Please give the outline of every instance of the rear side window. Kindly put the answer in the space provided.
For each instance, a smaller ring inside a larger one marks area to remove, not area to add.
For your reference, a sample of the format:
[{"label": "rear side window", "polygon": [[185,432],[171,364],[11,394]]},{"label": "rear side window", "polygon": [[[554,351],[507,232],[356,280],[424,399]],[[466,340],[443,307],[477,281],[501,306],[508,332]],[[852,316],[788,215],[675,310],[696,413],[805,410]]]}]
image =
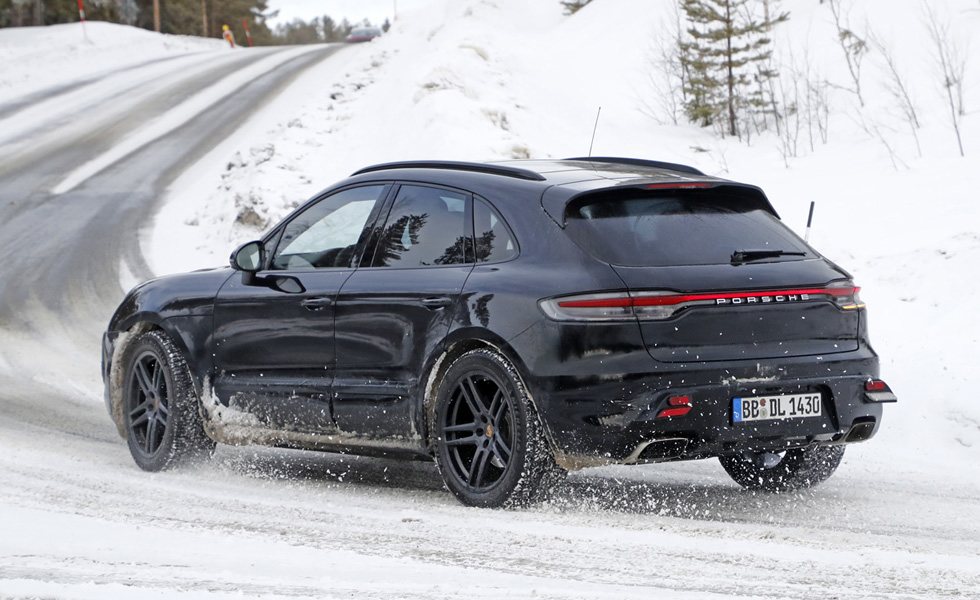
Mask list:
[{"label": "rear side window", "polygon": [[769,212],[761,200],[737,195],[698,190],[647,195],[608,195],[591,197],[569,206],[566,214],[567,230],[576,243],[602,261],[621,266],[668,266],[722,264],[730,262],[733,253],[739,250],[779,250],[805,253],[801,256],[786,256],[766,260],[798,260],[814,256],[805,243]]},{"label": "rear side window", "polygon": [[475,245],[477,262],[502,262],[517,257],[517,244],[511,232],[498,213],[483,201],[475,199],[474,204]]},{"label": "rear side window", "polygon": [[469,215],[466,209],[467,195],[437,188],[409,185],[402,185],[399,191],[380,236],[371,266],[378,267],[419,267],[463,264],[472,261],[468,258],[470,242],[465,221]]}]

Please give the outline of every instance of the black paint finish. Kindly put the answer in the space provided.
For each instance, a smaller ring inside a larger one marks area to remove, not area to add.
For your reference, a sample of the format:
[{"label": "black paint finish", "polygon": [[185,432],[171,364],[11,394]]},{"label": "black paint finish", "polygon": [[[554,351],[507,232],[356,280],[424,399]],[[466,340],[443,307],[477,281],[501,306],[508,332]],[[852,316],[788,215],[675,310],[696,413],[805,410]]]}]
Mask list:
[{"label": "black paint finish", "polygon": [[[542,178],[510,177],[496,169],[413,168],[372,169],[337,184],[296,211],[330,198],[335,191],[370,183],[387,185],[355,244],[345,249],[343,265],[317,269],[268,270],[286,220],[264,238],[266,266],[254,275],[225,268],[157,279],[140,285],[126,297],[109,324],[103,347],[108,400],[112,400],[109,368],[121,332],[154,326],[168,332],[185,352],[199,390],[253,417],[257,443],[380,454],[430,455],[432,407],[427,387],[457,354],[477,346],[494,347],[512,361],[525,380],[556,456],[567,467],[606,463],[698,457],[844,441],[854,424],[880,424],[881,405],[864,400],[863,382],[878,375],[878,360],[868,341],[864,309],[846,311],[828,300],[775,306],[695,307],[662,321],[579,322],[550,320],[538,306],[539,300],[563,295],[665,289],[685,293],[818,287],[850,278],[846,272],[817,254],[806,260],[763,260],[748,264],[625,268],[604,263],[570,239],[563,227],[566,206],[585,194],[693,181],[755,195],[768,206],[761,189],[685,172],[632,164],[595,164],[582,161],[521,161],[510,164]],[[400,189],[424,184],[465,198],[467,228],[458,245],[447,247],[442,264],[375,266],[380,252],[392,257],[412,246],[412,227],[453,222],[429,210],[405,230],[393,231],[386,221]],[[826,410],[821,418],[747,425],[731,423],[730,399],[735,395],[822,391]],[[518,246],[503,262],[475,262],[473,247],[494,241],[472,231],[473,198],[489,203],[506,222]],[[694,410],[684,418],[656,419],[668,397],[682,393],[691,397]],[[651,440],[680,438],[680,451],[664,457],[643,449]]]}]

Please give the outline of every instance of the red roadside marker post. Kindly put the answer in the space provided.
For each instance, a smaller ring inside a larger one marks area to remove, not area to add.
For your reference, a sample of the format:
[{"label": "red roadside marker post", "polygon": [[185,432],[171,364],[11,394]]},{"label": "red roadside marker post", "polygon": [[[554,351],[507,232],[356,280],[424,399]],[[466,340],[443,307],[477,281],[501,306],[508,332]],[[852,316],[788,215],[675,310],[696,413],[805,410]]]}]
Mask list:
[{"label": "red roadside marker post", "polygon": [[84,0],[77,0],[78,11],[83,31],[83,36],[86,42],[88,42],[87,32],[85,24],[86,20],[84,6]]},{"label": "red roadside marker post", "polygon": [[243,18],[242,21],[243,28],[244,28],[247,41],[249,47],[253,47],[253,42],[248,23],[248,20]]}]

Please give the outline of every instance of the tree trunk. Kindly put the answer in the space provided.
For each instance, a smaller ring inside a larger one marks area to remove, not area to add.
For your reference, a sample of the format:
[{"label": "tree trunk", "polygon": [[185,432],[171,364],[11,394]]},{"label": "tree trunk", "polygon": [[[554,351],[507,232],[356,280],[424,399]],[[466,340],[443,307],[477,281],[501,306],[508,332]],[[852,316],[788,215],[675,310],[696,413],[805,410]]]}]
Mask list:
[{"label": "tree trunk", "polygon": [[161,26],[160,7],[159,0],[153,0],[153,12],[154,26],[154,30],[159,33],[161,30]]},{"label": "tree trunk", "polygon": [[734,137],[738,135],[736,122],[735,101],[735,85],[733,61],[734,61],[732,44],[733,26],[730,2],[726,2],[726,51],[727,71],[728,113],[729,129],[730,135]]}]

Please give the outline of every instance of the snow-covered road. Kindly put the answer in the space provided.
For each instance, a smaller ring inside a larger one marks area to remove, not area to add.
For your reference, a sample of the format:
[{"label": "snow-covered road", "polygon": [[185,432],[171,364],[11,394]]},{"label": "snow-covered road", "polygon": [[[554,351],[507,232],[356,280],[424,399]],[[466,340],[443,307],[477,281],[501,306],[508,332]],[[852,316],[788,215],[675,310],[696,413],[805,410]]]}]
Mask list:
[{"label": "snow-covered road", "polygon": [[[468,596],[482,598],[980,598],[980,479],[959,454],[943,466],[941,450],[916,458],[898,450],[903,442],[886,414],[881,440],[850,448],[837,475],[813,491],[779,495],[748,493],[735,486],[715,461],[594,470],[573,474],[545,505],[526,511],[493,511],[463,508],[443,488],[433,464],[262,449],[221,447],[212,463],[179,472],[148,474],[137,469],[104,411],[98,370],[100,333],[123,292],[119,282],[149,275],[139,242],[141,228],[150,224],[163,188],[305,70],[334,51],[330,47],[305,50],[273,49],[235,54],[196,53],[150,61],[124,75],[92,72],[83,83],[34,89],[0,103],[0,465],[0,598],[432,598]],[[225,79],[250,67],[248,82]],[[81,109],[79,120],[65,106]]]},{"label": "snow-covered road", "polygon": [[69,396],[41,391],[23,402],[5,402],[0,427],[0,532],[0,594],[64,597],[236,597],[237,592],[266,597],[356,598],[387,597],[414,598],[454,597],[463,589],[478,597],[601,598],[854,598],[975,597],[980,571],[976,553],[980,524],[958,517],[976,511],[976,491],[939,483],[881,481],[847,468],[817,491],[790,495],[748,494],[734,487],[714,463],[606,470],[573,476],[551,504],[524,513],[465,509],[443,491],[433,465],[295,452],[221,448],[215,463],[195,470],[155,475],[139,472],[97,405]]}]

